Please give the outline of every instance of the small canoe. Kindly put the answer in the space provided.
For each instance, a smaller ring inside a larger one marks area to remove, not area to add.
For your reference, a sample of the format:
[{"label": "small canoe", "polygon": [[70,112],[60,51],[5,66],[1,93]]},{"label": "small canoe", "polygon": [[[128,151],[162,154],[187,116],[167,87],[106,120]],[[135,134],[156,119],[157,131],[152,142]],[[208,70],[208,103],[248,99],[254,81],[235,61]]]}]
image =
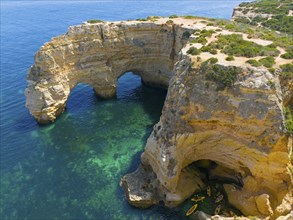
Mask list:
[{"label": "small canoe", "polygon": [[197,204],[193,205],[186,213],[186,216],[188,216],[192,214],[196,209],[198,205],[199,204]]},{"label": "small canoe", "polygon": [[224,197],[222,196],[224,195],[220,195],[216,198],[215,203],[218,203],[222,201]]},{"label": "small canoe", "polygon": [[203,197],[193,198],[192,197],[191,201],[196,202],[197,202],[201,201],[205,199],[204,195]]},{"label": "small canoe", "polygon": [[211,189],[209,185],[207,188],[207,195],[210,196],[211,196]]},{"label": "small canoe", "polygon": [[220,213],[221,209],[221,205],[218,205],[215,210],[214,213],[216,215],[218,215]]}]

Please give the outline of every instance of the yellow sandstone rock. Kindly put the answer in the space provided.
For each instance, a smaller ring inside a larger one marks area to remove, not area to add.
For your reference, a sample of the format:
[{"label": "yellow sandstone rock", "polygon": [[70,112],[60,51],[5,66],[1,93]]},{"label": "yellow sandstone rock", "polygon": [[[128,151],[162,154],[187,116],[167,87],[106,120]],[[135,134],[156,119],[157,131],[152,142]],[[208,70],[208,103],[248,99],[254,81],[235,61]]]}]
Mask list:
[{"label": "yellow sandstone rock", "polygon": [[[140,167],[137,171],[122,178],[121,183],[125,190],[129,203],[139,207],[148,207],[161,201],[170,207],[177,206],[196,191],[204,188],[201,174],[195,170],[189,170],[188,165],[198,161],[211,161],[219,167],[214,173],[225,178],[235,175],[234,181],[238,181],[242,188],[228,184],[224,186],[230,203],[247,215],[276,218],[282,215],[287,215],[292,209],[292,175],[289,170],[292,147],[289,137],[285,135],[282,109],[283,97],[289,106],[292,95],[291,90],[286,87],[283,92],[277,75],[273,75],[265,68],[257,68],[247,65],[240,59],[234,62],[237,67],[238,75],[232,86],[219,90],[217,83],[207,78],[209,72],[200,68],[209,56],[204,53],[198,55],[198,59],[186,53],[191,39],[195,38],[194,31],[200,28],[217,28],[189,19],[185,20],[181,18],[175,19],[173,25],[165,24],[167,19],[163,18],[155,22],[109,22],[93,24],[85,23],[81,25],[70,27],[66,34],[56,37],[40,48],[35,57],[35,63],[31,68],[28,75],[28,87],[26,91],[26,105],[39,123],[53,122],[64,109],[71,90],[79,83],[85,83],[91,85],[99,96],[106,98],[113,97],[116,92],[116,81],[124,72],[131,71],[140,75],[146,84],[168,88],[168,92],[160,120],[155,126],[147,142]],[[219,54],[218,70],[224,72],[229,70],[223,56]],[[275,82],[275,89],[268,86],[271,81]],[[203,164],[208,170],[210,164]]]}]

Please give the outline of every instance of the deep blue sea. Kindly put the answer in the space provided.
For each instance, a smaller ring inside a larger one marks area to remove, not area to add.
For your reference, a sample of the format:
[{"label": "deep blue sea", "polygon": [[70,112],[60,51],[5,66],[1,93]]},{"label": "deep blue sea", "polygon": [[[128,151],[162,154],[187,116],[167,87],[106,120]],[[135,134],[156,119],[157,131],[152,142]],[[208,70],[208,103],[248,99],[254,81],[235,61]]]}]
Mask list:
[{"label": "deep blue sea", "polygon": [[184,219],[185,205],[172,210],[159,206],[144,210],[133,208],[126,201],[122,190],[119,186],[120,179],[123,175],[136,169],[147,138],[150,134],[152,127],[159,119],[166,94],[164,90],[147,87],[141,84],[140,77],[130,73],[124,74],[119,80],[117,98],[110,100],[102,100],[96,97],[92,89],[86,85],[78,85],[72,92],[67,104],[67,109],[53,125],[39,126],[25,107],[25,99],[24,92],[26,85],[26,75],[29,68],[33,63],[34,54],[40,46],[55,36],[66,32],[69,25],[79,24],[90,19],[114,20],[143,18],[152,15],[168,16],[172,14],[205,16],[217,18],[230,19],[233,8],[242,0],[146,1],[136,1],[1,1],[1,91],[0,95],[1,113],[1,178],[0,215],[1,219],[138,219]]}]

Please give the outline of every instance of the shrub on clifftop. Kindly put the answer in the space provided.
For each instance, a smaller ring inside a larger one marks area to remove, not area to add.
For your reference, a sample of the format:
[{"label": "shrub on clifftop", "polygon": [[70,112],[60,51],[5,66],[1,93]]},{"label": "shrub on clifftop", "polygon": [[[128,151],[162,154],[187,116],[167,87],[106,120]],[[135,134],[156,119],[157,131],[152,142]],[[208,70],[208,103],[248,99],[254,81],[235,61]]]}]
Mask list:
[{"label": "shrub on clifftop", "polygon": [[187,54],[196,55],[198,55],[200,52],[200,50],[194,47],[190,47],[187,51]]},{"label": "shrub on clifftop", "polygon": [[237,78],[237,76],[241,71],[241,69],[237,67],[233,66],[224,66],[216,64],[214,62],[213,58],[212,58],[202,63],[202,64],[200,68],[200,72],[204,74],[206,74],[206,79],[209,80],[213,81],[217,84],[217,88],[218,90],[222,90],[233,85]]},{"label": "shrub on clifftop", "polygon": [[105,21],[99,20],[88,20],[87,23],[92,23],[90,24],[97,23],[101,23]]}]

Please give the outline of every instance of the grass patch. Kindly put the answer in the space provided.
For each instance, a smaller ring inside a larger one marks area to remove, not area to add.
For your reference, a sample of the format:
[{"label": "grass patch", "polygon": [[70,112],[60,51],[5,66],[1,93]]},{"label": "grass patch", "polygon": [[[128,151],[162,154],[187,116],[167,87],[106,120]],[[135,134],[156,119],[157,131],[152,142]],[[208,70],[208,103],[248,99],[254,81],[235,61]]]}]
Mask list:
[{"label": "grass patch", "polygon": [[195,55],[199,55],[200,54],[200,50],[194,47],[190,47],[187,51],[187,54]]},{"label": "grass patch", "polygon": [[276,31],[263,28],[256,27],[249,24],[239,23],[233,22],[226,20],[219,20],[221,19],[214,21],[214,25],[224,29],[227,29],[235,32],[239,32],[248,34],[248,38],[256,38],[273,41],[276,46],[279,46],[283,48],[288,52],[293,48],[293,44],[292,35],[285,34],[281,33],[277,33]]},{"label": "grass patch", "polygon": [[160,16],[149,16],[148,15],[147,20],[160,19],[162,17]]},{"label": "grass patch", "polygon": [[219,35],[218,40],[219,41],[215,42],[217,48],[222,49],[222,52],[229,55],[230,56],[241,56],[251,58],[249,57],[262,56],[276,56],[280,53],[279,52],[276,48],[273,48],[266,46],[259,45],[253,42],[244,40],[242,36],[243,35],[234,34],[230,34],[232,35]]},{"label": "grass patch", "polygon": [[103,23],[105,21],[101,20],[88,20],[87,23],[92,23],[90,24],[99,23]]},{"label": "grass patch", "polygon": [[195,43],[199,43],[205,45],[207,42],[208,41],[204,38],[202,37],[198,37],[190,42]]},{"label": "grass patch", "polygon": [[245,17],[241,17],[236,19],[235,21],[246,24],[256,25],[259,24],[265,27],[288,34],[293,35],[293,16],[288,16],[289,10],[293,10],[292,0],[258,0],[260,1],[249,2],[251,3],[240,4],[241,10],[244,14],[248,13],[250,11],[259,14],[269,14],[273,16],[269,19],[261,16],[257,16],[250,20]]},{"label": "grass patch", "polygon": [[262,64],[257,61],[258,60],[252,59],[250,59],[245,62],[248,63],[252,66],[257,67],[261,66]]},{"label": "grass patch", "polygon": [[236,59],[232,56],[228,56],[224,59],[227,61],[234,61]]},{"label": "grass patch", "polygon": [[172,19],[173,18],[178,18],[178,15],[174,14],[172,15],[171,15],[168,17]]},{"label": "grass patch", "polygon": [[286,51],[286,53],[282,54],[281,57],[285,59],[293,59],[293,46],[291,47],[289,47]]},{"label": "grass patch", "polygon": [[218,59],[213,57],[211,58],[206,61],[212,64],[216,64],[218,61]]},{"label": "grass patch", "polygon": [[197,38],[191,41],[193,43],[199,43],[205,45],[207,43],[207,39],[205,38],[210,37],[211,37],[214,32],[215,34],[215,31],[213,30],[203,30],[201,31],[196,33],[197,36],[198,34]]},{"label": "grass patch", "polygon": [[281,70],[281,73],[279,73],[283,76],[289,76],[293,77],[293,64],[284,64],[280,66]]},{"label": "grass patch", "polygon": [[189,19],[196,19],[201,17],[191,15],[187,15],[182,18]]},{"label": "grass patch", "polygon": [[170,25],[174,23],[172,20],[168,20],[167,19],[166,24]]},{"label": "grass patch", "polygon": [[275,59],[273,57],[269,56],[270,57],[266,57],[259,60],[259,64],[260,63],[264,66],[268,68],[271,68],[275,63]]},{"label": "grass patch", "polygon": [[149,21],[145,18],[137,18],[136,21]]}]

